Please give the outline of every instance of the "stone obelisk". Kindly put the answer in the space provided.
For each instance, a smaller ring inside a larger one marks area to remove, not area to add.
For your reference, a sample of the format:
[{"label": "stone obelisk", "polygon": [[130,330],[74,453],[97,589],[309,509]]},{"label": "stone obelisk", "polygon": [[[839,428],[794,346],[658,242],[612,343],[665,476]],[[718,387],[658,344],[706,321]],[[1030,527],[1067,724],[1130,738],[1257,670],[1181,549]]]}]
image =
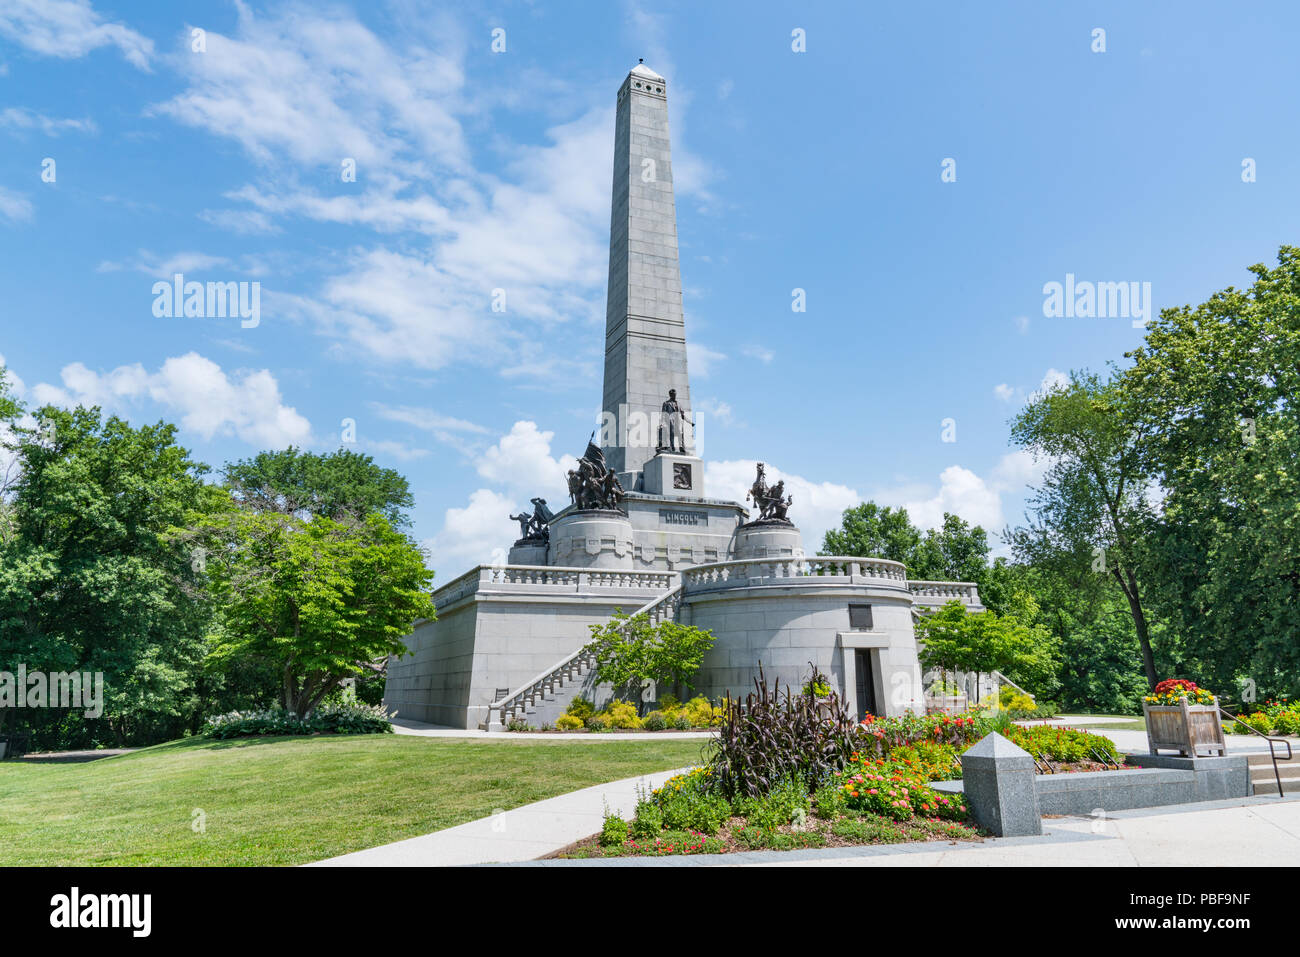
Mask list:
[{"label": "stone obelisk", "polygon": [[672,389],[684,416],[685,455],[693,455],[692,405],[690,399],[672,174],[665,79],[642,64],[632,69],[617,93],[610,244],[603,407],[605,424],[616,423],[616,431],[602,427],[601,448],[611,469],[622,474],[628,490],[646,487],[641,474],[663,440],[659,427],[661,408]]}]

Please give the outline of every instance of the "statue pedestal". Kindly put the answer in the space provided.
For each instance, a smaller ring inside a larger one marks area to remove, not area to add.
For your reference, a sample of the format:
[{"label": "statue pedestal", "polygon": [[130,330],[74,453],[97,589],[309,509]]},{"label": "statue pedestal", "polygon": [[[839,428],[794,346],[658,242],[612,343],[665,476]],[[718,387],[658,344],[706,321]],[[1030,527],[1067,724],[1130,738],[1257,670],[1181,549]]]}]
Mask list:
[{"label": "statue pedestal", "polygon": [[702,458],[681,453],[661,452],[644,464],[642,492],[673,498],[704,498],[703,472],[704,467]]},{"label": "statue pedestal", "polygon": [[540,540],[521,539],[514,544],[508,554],[508,565],[547,566],[548,545],[546,541]]},{"label": "statue pedestal", "polygon": [[758,521],[739,526],[736,531],[733,546],[734,559],[799,558],[805,556],[802,539],[798,528],[786,522]]},{"label": "statue pedestal", "polygon": [[617,569],[631,569],[633,562],[633,535],[631,522],[626,514],[611,510],[582,510],[567,513],[550,523],[550,564],[563,567],[583,567]]}]

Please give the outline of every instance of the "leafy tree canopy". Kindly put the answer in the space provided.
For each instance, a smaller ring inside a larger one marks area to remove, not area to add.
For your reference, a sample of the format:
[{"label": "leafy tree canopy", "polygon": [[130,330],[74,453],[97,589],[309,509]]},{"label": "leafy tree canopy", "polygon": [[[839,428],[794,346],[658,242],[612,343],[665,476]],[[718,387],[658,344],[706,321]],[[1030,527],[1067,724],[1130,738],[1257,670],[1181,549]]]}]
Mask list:
[{"label": "leafy tree canopy", "polygon": [[35,426],[20,432],[13,443],[19,471],[9,512],[11,533],[0,545],[0,661],[25,663],[31,670],[104,672],[107,720],[120,741],[151,723],[177,715],[203,653],[202,632],[207,610],[197,588],[188,550],[166,538],[167,529],[185,523],[191,515],[226,508],[227,494],[201,481],[205,468],[175,443],[175,427],[161,423],[136,429],[117,417],[102,418],[99,408],[66,410],[46,406],[35,413]]},{"label": "leafy tree canopy", "polygon": [[381,513],[391,524],[400,527],[410,524],[405,512],[414,502],[407,481],[399,472],[376,465],[370,456],[345,449],[326,454],[310,453],[291,447],[281,451],[264,451],[251,458],[226,465],[226,484],[241,507],[254,512],[272,512],[302,517],[319,516],[338,521],[359,521],[372,512]]},{"label": "leafy tree canopy", "polygon": [[405,654],[403,641],[415,620],[436,617],[428,589],[433,576],[418,548],[377,512],[347,525],[321,516],[308,520],[275,512],[236,512],[210,518],[197,528],[197,538],[207,543],[207,570],[213,594],[221,610],[221,627],[214,637],[217,661],[251,659],[272,666],[280,677],[282,706],[304,716],[347,678],[382,668],[389,655]]},{"label": "leafy tree canopy", "polygon": [[605,625],[591,625],[592,640],[588,645],[595,651],[597,659],[596,675],[599,681],[612,683],[615,688],[634,696],[639,710],[643,707],[639,691],[646,682],[671,685],[680,698],[682,688],[699,669],[705,654],[715,641],[711,631],[666,620],[652,626],[646,615],[629,616],[620,610]]},{"label": "leafy tree canopy", "polygon": [[1189,654],[1210,669],[1204,677],[1230,694],[1237,679],[1254,679],[1261,693],[1300,692],[1300,438],[1300,247],[1282,246],[1276,267],[1252,265],[1255,282],[1245,291],[1229,287],[1196,306],[1166,309],[1148,327],[1144,346],[1129,354],[1135,360],[1120,382],[1130,400],[1144,468],[1153,475],[1164,495],[1162,521],[1151,531],[1148,556],[1160,593]]}]

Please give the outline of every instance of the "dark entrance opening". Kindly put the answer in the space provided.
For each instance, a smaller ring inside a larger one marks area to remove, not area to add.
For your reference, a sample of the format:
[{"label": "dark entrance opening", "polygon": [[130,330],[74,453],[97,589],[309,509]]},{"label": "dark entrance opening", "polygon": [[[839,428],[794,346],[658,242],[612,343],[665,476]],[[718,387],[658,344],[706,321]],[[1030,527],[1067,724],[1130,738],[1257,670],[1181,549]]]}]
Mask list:
[{"label": "dark entrance opening", "polygon": [[872,661],[872,655],[870,649],[854,649],[855,661],[858,719],[862,720],[867,714],[878,715],[875,693],[874,671]]}]

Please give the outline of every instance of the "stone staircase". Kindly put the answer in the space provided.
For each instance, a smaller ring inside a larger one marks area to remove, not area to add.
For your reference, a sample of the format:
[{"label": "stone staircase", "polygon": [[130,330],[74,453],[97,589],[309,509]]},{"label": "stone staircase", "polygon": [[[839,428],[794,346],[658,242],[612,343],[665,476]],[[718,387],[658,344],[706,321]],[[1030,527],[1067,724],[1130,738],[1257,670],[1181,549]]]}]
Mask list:
[{"label": "stone staircase", "polygon": [[[512,720],[521,720],[535,728],[554,724],[587,684],[586,679],[595,667],[595,655],[584,646],[490,706],[487,720],[480,724],[480,730],[502,731]],[[674,618],[681,603],[682,585],[678,584],[635,611],[629,617],[646,615],[652,625]]]},{"label": "stone staircase", "polygon": [[[1267,752],[1248,753],[1248,763],[1252,785],[1256,795],[1278,795],[1278,787],[1272,760]],[[1300,794],[1300,748],[1295,748],[1295,754],[1291,761],[1280,760],[1285,756],[1285,747],[1276,746],[1279,753],[1278,768],[1284,795]]]}]

